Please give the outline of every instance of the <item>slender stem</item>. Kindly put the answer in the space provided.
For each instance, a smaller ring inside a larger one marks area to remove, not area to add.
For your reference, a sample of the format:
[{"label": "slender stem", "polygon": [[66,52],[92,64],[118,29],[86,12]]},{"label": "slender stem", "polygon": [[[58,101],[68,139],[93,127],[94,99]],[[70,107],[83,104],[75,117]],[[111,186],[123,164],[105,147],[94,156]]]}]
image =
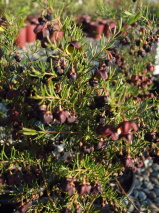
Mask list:
[{"label": "slender stem", "polygon": [[91,212],[89,211],[93,204],[96,199],[95,197],[90,204],[88,208],[87,213]]},{"label": "slender stem", "polygon": [[65,131],[60,131],[62,132],[56,131],[36,131],[38,132],[42,133],[40,132],[45,133],[62,133],[66,134],[64,133],[68,134],[66,133],[70,134],[77,133],[82,133],[80,132]]},{"label": "slender stem", "polygon": [[123,188],[120,183],[117,179],[116,177],[115,179],[118,185],[122,191],[122,193],[126,196],[129,201],[134,207],[137,211],[138,212],[140,213],[140,211],[136,206],[131,200]]},{"label": "slender stem", "polygon": [[46,190],[47,195],[51,204],[53,205],[51,206],[55,206],[55,204],[51,196],[50,197],[50,192],[49,191],[46,179],[44,175],[43,170],[41,166],[40,162],[38,162],[39,169],[41,170],[42,176]]}]

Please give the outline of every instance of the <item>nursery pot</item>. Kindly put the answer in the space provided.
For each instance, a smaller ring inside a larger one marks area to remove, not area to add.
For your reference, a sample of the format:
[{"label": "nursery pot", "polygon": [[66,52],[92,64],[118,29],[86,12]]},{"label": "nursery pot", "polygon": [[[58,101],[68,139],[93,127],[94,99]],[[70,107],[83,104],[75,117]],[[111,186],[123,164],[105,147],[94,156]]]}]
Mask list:
[{"label": "nursery pot", "polygon": [[18,32],[17,38],[15,42],[15,44],[19,47],[24,47],[26,44],[26,27],[22,27],[24,28],[19,29],[19,34]]},{"label": "nursery pot", "polygon": [[26,27],[26,42],[32,43],[35,42],[36,38],[36,35],[33,31],[36,26],[35,24],[28,24]]},{"label": "nursery pot", "polygon": [[54,43],[54,42],[62,39],[64,35],[64,31],[62,31],[58,23],[56,22],[54,22],[54,31],[51,37],[50,38],[51,42]]},{"label": "nursery pot", "polygon": [[91,21],[91,16],[87,15],[83,15],[79,21],[80,24],[81,22],[83,31],[84,32],[88,33],[89,24]]},{"label": "nursery pot", "polygon": [[53,36],[52,34],[50,41],[51,39],[51,42],[56,42],[54,41],[61,40],[63,38],[64,32],[63,31],[59,31],[57,30],[53,32]]},{"label": "nursery pot", "polygon": [[89,36],[95,39],[100,39],[104,29],[104,24],[99,24],[95,22],[90,22],[89,27],[89,31],[88,32]]},{"label": "nursery pot", "polygon": [[113,30],[116,25],[116,23],[114,22],[110,22],[110,21],[106,23],[105,23],[103,32],[106,37],[110,37],[111,33],[112,30],[113,32]]},{"label": "nursery pot", "polygon": [[128,31],[131,27],[130,25],[125,24],[124,23],[122,27],[124,28],[124,32],[122,32],[122,35],[125,36],[127,35]]},{"label": "nursery pot", "polygon": [[[128,196],[131,195],[132,192],[135,186],[135,172],[134,172],[130,169],[126,169],[123,173],[123,175],[118,178],[118,180],[126,193],[127,193]],[[120,194],[119,192],[118,195],[119,197],[123,195],[122,193]]]}]

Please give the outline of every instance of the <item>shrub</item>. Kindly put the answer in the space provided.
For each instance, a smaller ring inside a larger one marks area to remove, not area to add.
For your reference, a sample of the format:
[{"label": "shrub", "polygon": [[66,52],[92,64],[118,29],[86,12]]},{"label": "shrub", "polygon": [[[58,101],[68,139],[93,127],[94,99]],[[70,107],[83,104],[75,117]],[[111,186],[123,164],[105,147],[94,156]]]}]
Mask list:
[{"label": "shrub", "polygon": [[[117,21],[117,26],[111,32],[111,36],[107,39],[103,36],[94,44],[88,42],[81,29],[75,21],[61,12],[59,16],[50,3],[47,3],[37,26],[34,30],[38,37],[36,44],[30,47],[30,51],[19,53],[14,43],[20,23],[15,21],[14,17],[5,16],[3,21],[0,42],[1,47],[0,52],[1,64],[0,95],[1,101],[6,107],[6,114],[2,111],[0,124],[2,129],[1,161],[0,174],[1,200],[4,202],[9,201],[18,212],[34,211],[41,212],[95,212],[95,203],[99,203],[103,206],[108,204],[118,212],[127,211],[122,203],[123,197],[112,190],[109,183],[114,179],[118,183],[118,176],[128,169],[134,172],[139,167],[143,165],[143,159],[147,157],[153,157],[154,161],[158,163],[158,95],[153,91],[154,47],[158,40],[158,35],[155,20],[151,21],[146,8],[140,7],[124,12],[123,17]],[[59,39],[57,32],[63,32],[63,37]],[[36,53],[41,54],[35,59]]]}]

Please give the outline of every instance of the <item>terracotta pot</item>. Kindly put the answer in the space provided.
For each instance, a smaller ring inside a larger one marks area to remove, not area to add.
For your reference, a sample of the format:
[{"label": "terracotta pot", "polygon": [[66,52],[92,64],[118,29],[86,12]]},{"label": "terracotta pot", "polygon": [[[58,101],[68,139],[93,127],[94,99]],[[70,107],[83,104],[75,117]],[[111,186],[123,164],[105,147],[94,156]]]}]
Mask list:
[{"label": "terracotta pot", "polygon": [[129,25],[123,24],[122,27],[123,27],[125,31],[123,32],[122,33],[123,36],[126,36],[128,32],[127,30],[131,28],[131,25]]},{"label": "terracotta pot", "polygon": [[63,37],[64,33],[63,31],[55,31],[54,34],[55,32],[55,37],[58,41],[58,38],[60,41]]},{"label": "terracotta pot", "polygon": [[111,33],[116,25],[117,25],[116,22],[112,21],[113,22],[110,21],[106,23],[105,22],[105,26],[103,31],[105,36],[108,37],[110,37]]},{"label": "terracotta pot", "polygon": [[92,31],[93,27],[94,26],[98,23],[96,21],[92,21],[88,23],[88,27],[87,32],[89,37],[93,36],[92,35]]},{"label": "terracotta pot", "polygon": [[30,42],[35,42],[36,38],[36,34],[32,31],[35,29],[36,25],[34,24],[28,24],[26,27],[26,42],[32,43]]},{"label": "terracotta pot", "polygon": [[89,24],[91,21],[91,16],[87,15],[83,15],[81,21],[80,19],[82,26],[82,28],[84,32],[88,33],[89,25]]},{"label": "terracotta pot", "polygon": [[51,42],[56,42],[54,41],[61,40],[63,37],[64,33],[65,32],[61,30],[60,27],[57,22],[54,22],[54,30],[53,34],[50,38]]},{"label": "terracotta pot", "polygon": [[19,34],[18,32],[17,38],[15,42],[15,44],[19,47],[24,47],[26,44],[26,27],[22,27],[24,28],[19,29]]},{"label": "terracotta pot", "polygon": [[62,39],[64,34],[64,32],[62,31],[54,31],[54,32],[50,39],[53,44],[54,42]]},{"label": "terracotta pot", "polygon": [[88,31],[88,35],[93,38],[96,39],[100,39],[104,29],[104,24],[99,24],[96,22],[90,22]]}]

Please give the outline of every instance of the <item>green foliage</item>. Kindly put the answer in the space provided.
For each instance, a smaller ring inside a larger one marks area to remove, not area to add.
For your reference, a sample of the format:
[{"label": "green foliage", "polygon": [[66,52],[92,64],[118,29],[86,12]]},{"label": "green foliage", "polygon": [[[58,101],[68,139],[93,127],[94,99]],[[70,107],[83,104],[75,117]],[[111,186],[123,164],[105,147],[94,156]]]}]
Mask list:
[{"label": "green foliage", "polygon": [[[118,13],[113,10],[107,14],[107,4],[102,4],[106,1],[96,2],[99,4],[100,18],[111,18],[117,20],[117,25],[110,33],[110,37],[106,38],[102,35],[100,41],[89,42],[78,23],[73,19],[75,1],[40,1],[39,3],[42,9],[41,13],[46,22],[40,27],[44,27],[42,36],[28,52],[23,51],[21,62],[17,61],[15,57],[19,54],[15,41],[19,28],[25,23],[23,15],[27,15],[27,9],[37,2],[30,2],[25,6],[18,9],[16,16],[10,16],[10,13],[5,12],[4,31],[0,32],[0,49],[3,53],[0,59],[0,99],[2,103],[6,103],[7,115],[0,114],[2,131],[6,137],[0,147],[0,157],[1,199],[5,200],[4,192],[8,193],[9,202],[16,202],[21,209],[25,205],[30,211],[45,212],[85,212],[85,213],[98,211],[94,204],[98,198],[103,206],[108,204],[119,212],[127,212],[123,203],[123,192],[119,196],[115,190],[113,191],[109,185],[112,180],[117,182],[117,178],[128,168],[135,169],[141,155],[149,155],[151,141],[145,140],[145,133],[158,134],[158,112],[155,108],[159,105],[158,95],[152,93],[153,87],[153,79],[152,74],[155,55],[152,51],[144,52],[143,47],[148,44],[155,45],[158,39],[157,30],[157,21],[154,17],[153,25],[150,21],[150,11],[139,3],[134,10],[133,4],[125,3]],[[153,151],[157,157],[158,149],[158,141],[153,141]],[[46,15],[51,11],[54,16],[52,21],[46,20]],[[56,38],[57,32],[64,32],[61,40]],[[129,29],[125,28],[126,25],[131,25]],[[132,26],[138,22],[138,27]],[[33,57],[38,53],[38,59]],[[105,120],[100,121],[101,117]]]}]

